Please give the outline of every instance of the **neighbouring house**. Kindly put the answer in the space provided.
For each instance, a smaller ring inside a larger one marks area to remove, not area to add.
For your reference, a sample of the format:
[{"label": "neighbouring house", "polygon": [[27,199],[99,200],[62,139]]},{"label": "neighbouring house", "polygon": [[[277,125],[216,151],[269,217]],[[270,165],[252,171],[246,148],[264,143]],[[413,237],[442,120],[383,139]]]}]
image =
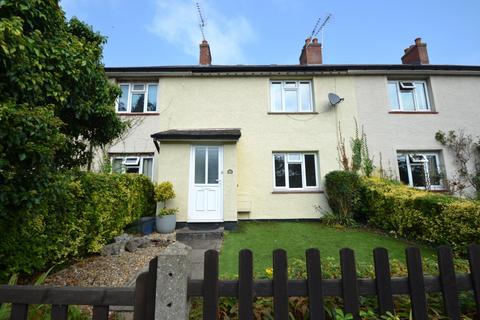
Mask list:
[{"label": "neighbouring house", "polygon": [[[322,65],[322,46],[316,39],[306,41],[302,49],[298,65],[213,65],[209,44],[204,40],[200,45],[199,65],[188,66],[118,67],[106,68],[107,75],[120,86],[122,93],[116,106],[119,116],[132,120],[133,126],[129,134],[108,150],[114,171],[143,173],[156,182],[168,180],[175,186],[177,196],[171,205],[180,209],[176,220],[180,222],[235,222],[242,219],[312,219],[320,216],[317,206],[328,209],[323,187],[323,177],[330,171],[341,168],[338,160],[339,128],[347,140],[355,134],[355,119],[367,134],[370,152],[377,167],[381,153],[383,167],[403,182],[412,186],[441,190],[445,189],[443,177],[451,178],[457,170],[453,156],[435,140],[435,132],[463,128],[471,134],[480,135],[480,66],[430,65],[426,45],[419,39],[404,52],[402,64],[380,65]],[[329,100],[328,93],[334,93],[344,99],[333,107]]]}]

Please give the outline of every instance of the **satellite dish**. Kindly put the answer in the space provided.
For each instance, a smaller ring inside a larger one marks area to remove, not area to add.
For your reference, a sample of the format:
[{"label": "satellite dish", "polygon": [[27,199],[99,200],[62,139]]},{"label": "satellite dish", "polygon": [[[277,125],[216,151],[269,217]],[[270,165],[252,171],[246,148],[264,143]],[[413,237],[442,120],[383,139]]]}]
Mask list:
[{"label": "satellite dish", "polygon": [[328,96],[329,101],[332,106],[335,106],[344,100],[344,98],[340,98],[337,94],[333,93],[329,93]]}]

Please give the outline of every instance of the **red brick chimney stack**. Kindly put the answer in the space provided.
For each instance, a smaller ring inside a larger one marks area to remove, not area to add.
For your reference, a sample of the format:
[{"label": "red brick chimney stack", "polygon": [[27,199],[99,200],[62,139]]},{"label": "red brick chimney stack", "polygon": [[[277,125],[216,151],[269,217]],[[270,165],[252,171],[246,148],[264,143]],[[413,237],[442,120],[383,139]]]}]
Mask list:
[{"label": "red brick chimney stack", "polygon": [[312,64],[322,64],[322,47],[317,38],[314,38],[310,43],[310,38],[305,39],[305,44],[303,47],[299,60],[301,65]]},{"label": "red brick chimney stack", "polygon": [[202,65],[211,65],[212,60],[210,48],[208,42],[205,40],[204,39],[200,45],[199,44],[200,49],[199,64]]},{"label": "red brick chimney stack", "polygon": [[427,47],[426,43],[422,42],[421,38],[416,38],[415,40],[415,44],[404,50],[404,54],[401,59],[402,60],[402,64],[415,64],[419,65],[424,64],[429,64],[429,60],[428,56]]}]

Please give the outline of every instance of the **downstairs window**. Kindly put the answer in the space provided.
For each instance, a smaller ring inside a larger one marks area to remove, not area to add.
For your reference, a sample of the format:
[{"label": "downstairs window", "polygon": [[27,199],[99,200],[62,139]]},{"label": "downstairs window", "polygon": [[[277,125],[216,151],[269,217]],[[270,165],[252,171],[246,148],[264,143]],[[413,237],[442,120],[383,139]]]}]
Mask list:
[{"label": "downstairs window", "polygon": [[414,153],[402,152],[397,154],[397,160],[399,169],[400,179],[401,182],[412,187],[424,189],[444,189],[442,178],[442,173],[440,169],[440,158],[438,153],[432,152],[416,152]]},{"label": "downstairs window", "polygon": [[316,153],[273,153],[274,171],[274,185],[275,189],[290,190],[309,190],[318,188],[317,167]]},{"label": "downstairs window", "polygon": [[115,156],[111,158],[112,172],[119,173],[135,173],[142,174],[148,177],[152,180],[153,178],[153,156],[147,156],[126,155],[122,156]]}]

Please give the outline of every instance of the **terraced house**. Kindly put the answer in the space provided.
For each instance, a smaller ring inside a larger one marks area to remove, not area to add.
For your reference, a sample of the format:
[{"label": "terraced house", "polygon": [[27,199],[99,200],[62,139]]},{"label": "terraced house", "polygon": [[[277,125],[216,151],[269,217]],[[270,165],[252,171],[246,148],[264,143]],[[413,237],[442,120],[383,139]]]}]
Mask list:
[{"label": "terraced house", "polygon": [[[435,140],[435,132],[462,129],[471,134],[480,135],[480,66],[440,65],[429,64],[426,45],[419,39],[403,53],[402,64],[380,65],[322,65],[322,48],[317,39],[304,43],[298,65],[212,65],[212,56],[207,41],[200,43],[200,65],[106,68],[107,73],[120,87],[123,93],[115,106],[120,116],[134,120],[135,125],[127,136],[108,150],[114,171],[143,173],[156,182],[168,180],[174,184],[177,195],[172,206],[180,208],[177,218],[179,222],[218,222],[233,223],[241,219],[317,219],[321,213],[318,208],[328,209],[322,185],[326,173],[340,168],[338,157],[339,129],[347,140],[354,135],[356,121],[365,130],[371,155],[378,167],[381,153],[383,167],[403,182],[414,187],[445,190],[443,177],[450,178],[457,174],[454,157]],[[333,101],[329,101],[329,93],[334,93]]]}]

